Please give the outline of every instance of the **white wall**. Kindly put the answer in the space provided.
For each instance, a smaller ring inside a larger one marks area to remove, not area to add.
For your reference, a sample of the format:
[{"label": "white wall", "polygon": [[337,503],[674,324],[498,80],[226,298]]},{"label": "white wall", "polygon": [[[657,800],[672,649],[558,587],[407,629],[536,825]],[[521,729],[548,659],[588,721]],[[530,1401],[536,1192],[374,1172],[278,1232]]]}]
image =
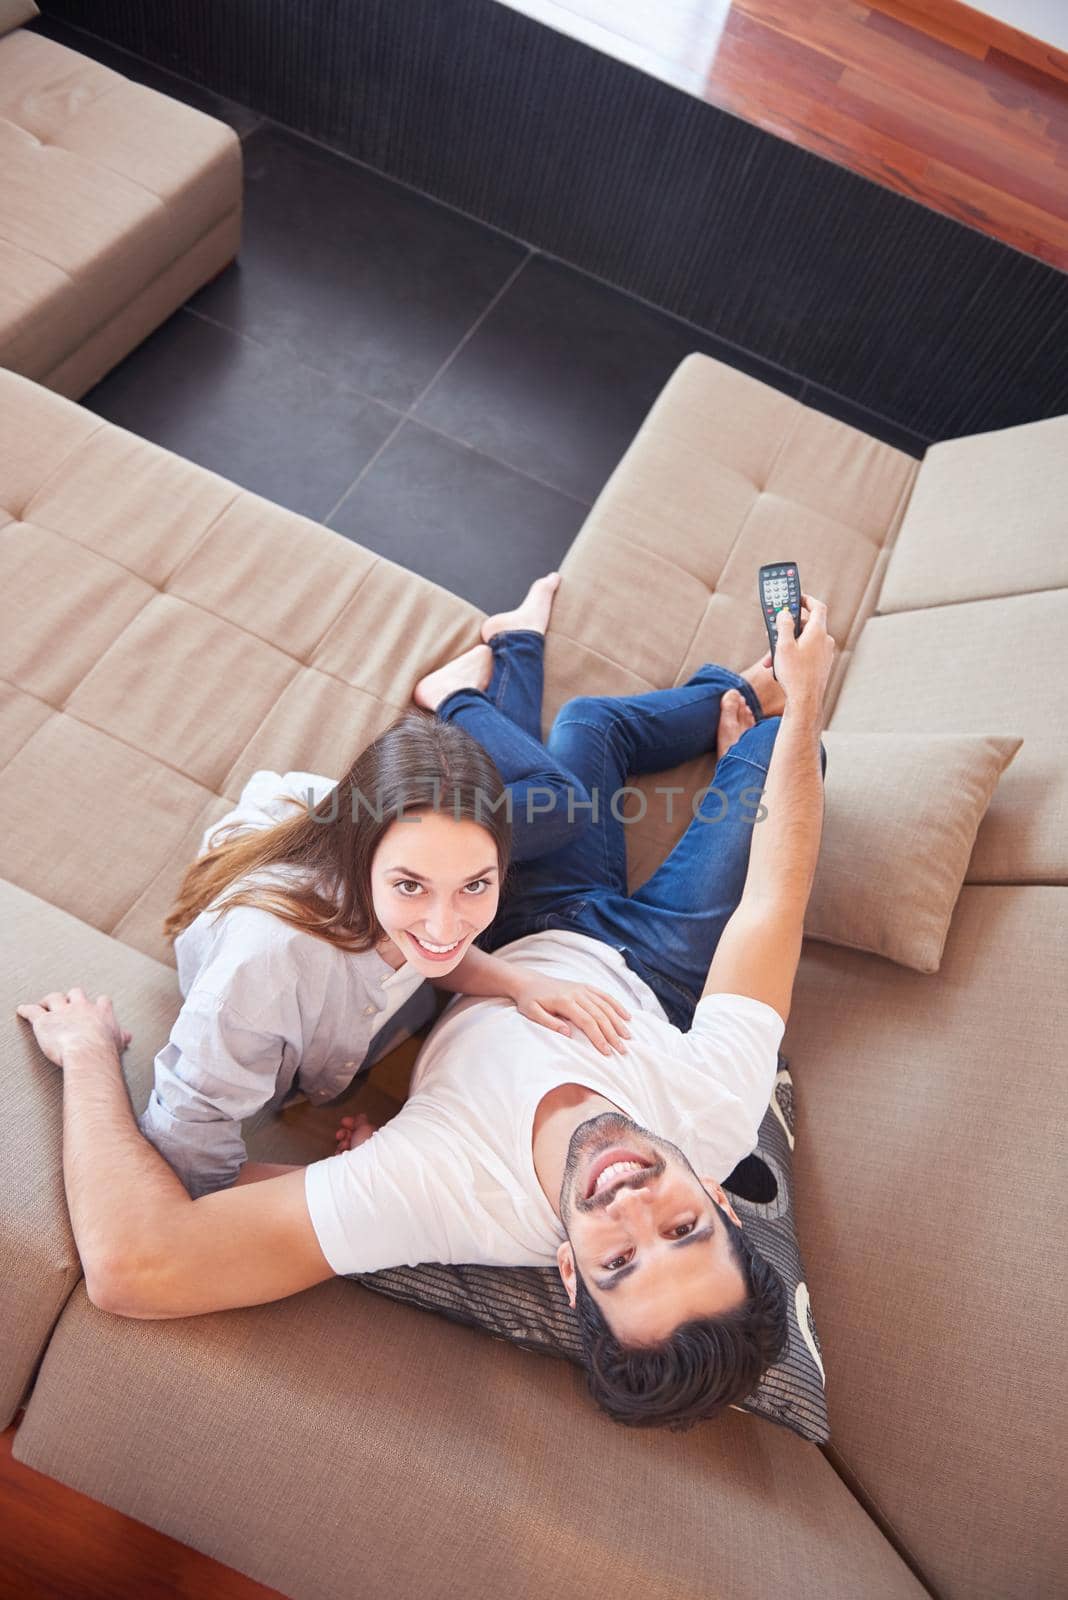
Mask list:
[{"label": "white wall", "polygon": [[965,0],[971,8],[1010,24],[1025,33],[1068,52],[1068,0]]}]

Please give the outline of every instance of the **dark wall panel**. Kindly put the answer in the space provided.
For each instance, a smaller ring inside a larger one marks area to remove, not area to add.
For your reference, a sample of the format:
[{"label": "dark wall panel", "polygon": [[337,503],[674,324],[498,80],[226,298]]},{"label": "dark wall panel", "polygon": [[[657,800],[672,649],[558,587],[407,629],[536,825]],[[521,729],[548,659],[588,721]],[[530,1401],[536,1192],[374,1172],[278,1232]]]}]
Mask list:
[{"label": "dark wall panel", "polygon": [[1068,412],[1068,275],[775,137],[489,0],[105,0],[45,0],[42,9],[288,125],[679,316],[931,441]]}]

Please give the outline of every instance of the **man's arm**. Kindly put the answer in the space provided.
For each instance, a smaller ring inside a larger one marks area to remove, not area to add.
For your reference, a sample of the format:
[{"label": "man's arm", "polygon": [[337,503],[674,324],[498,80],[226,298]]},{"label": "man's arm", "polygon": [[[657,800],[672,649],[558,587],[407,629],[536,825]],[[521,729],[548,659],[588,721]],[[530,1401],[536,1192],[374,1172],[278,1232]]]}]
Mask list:
[{"label": "man's arm", "polygon": [[794,639],[790,612],[779,613],[787,619],[775,653],[779,671],[788,699],[774,745],[762,799],[768,815],[754,825],[748,870],[741,900],[721,935],[701,996],[733,992],[765,1002],[787,1022],[802,944],[804,917],[817,864],[823,819],[823,785],[819,745],[823,696],[834,654],[834,642],[826,632],[826,606],[806,595],[810,616],[799,641]]},{"label": "man's arm", "polygon": [[720,937],[701,997],[716,993],[741,994],[765,1002],[787,1022],[802,943],[803,923],[821,837],[823,796],[819,754],[819,728],[814,718],[786,707],[775,742],[762,801],[768,815],[755,825],[749,867],[742,898]]},{"label": "man's arm", "polygon": [[43,1004],[20,1006],[47,1057],[63,1068],[63,1172],[72,1227],[92,1303],[116,1314],[150,1319],[187,1316],[285,1298],[334,1275],[320,1248],[305,1202],[303,1166],[261,1182],[253,1178],[192,1201],[174,1171],[138,1130],[118,1058],[123,1039],[106,996],[90,1003],[81,989],[47,995]]}]

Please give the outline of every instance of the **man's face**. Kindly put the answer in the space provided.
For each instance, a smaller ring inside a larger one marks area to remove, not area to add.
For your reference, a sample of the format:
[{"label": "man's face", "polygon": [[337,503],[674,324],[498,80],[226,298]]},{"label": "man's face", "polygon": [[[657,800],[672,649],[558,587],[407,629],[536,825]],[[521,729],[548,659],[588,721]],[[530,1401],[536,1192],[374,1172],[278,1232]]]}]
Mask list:
[{"label": "man's face", "polygon": [[[723,1213],[738,1221],[721,1187],[708,1179],[704,1185],[679,1148],[614,1111],[581,1123],[571,1138],[561,1187],[560,1216],[568,1238],[558,1249],[558,1265],[573,1306],[576,1298],[575,1268],[617,1339],[625,1346],[655,1343],[669,1335],[681,1322],[730,1311],[748,1298],[744,1274],[733,1257]],[[641,1166],[623,1165],[629,1158]]]},{"label": "man's face", "polygon": [[499,902],[500,874],[495,842],[489,831],[473,821],[461,821],[430,809],[394,821],[380,839],[371,866],[372,899],[379,923],[411,965],[430,979],[452,971],[465,955],[473,939],[493,921]]}]

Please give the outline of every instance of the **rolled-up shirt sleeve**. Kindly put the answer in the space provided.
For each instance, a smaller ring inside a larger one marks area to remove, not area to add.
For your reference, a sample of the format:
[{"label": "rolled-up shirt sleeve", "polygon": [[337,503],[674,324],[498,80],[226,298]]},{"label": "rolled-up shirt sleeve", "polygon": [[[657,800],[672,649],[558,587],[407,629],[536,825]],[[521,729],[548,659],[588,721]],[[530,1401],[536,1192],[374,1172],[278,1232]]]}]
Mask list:
[{"label": "rolled-up shirt sleeve", "polygon": [[242,1119],[261,1109],[274,1096],[286,1043],[281,1036],[257,1029],[217,995],[194,989],[187,997],[166,1045],[156,1055],[154,1087],[138,1123],[139,1129],[177,1173],[193,1199],[233,1183],[247,1155],[241,1130]]}]

